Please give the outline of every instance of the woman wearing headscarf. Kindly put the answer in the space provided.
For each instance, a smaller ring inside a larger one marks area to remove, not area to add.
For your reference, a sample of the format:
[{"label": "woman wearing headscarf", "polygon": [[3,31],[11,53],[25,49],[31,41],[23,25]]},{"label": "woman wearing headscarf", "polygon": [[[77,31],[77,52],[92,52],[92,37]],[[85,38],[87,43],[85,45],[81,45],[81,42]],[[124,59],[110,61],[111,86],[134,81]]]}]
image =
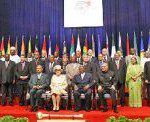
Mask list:
[{"label": "woman wearing headscarf", "polygon": [[129,106],[132,107],[142,107],[142,99],[141,95],[142,89],[141,90],[142,82],[141,78],[142,72],[142,66],[141,68],[140,64],[138,64],[136,56],[133,56],[131,59],[131,63],[129,64],[127,68],[126,81],[129,91]]}]

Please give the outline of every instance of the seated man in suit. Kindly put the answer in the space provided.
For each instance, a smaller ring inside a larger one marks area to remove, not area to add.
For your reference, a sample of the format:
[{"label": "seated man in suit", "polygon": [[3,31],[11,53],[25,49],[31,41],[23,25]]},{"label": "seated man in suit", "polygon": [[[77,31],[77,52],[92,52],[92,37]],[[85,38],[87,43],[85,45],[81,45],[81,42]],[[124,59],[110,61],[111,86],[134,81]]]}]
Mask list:
[{"label": "seated man in suit", "polygon": [[81,94],[85,94],[85,110],[88,111],[90,110],[91,94],[92,90],[92,86],[94,85],[94,81],[91,74],[90,73],[86,73],[85,70],[84,66],[82,65],[80,66],[79,67],[79,74],[75,75],[73,80],[73,84],[72,84],[74,87],[74,98],[76,105],[75,110],[76,112],[80,110],[81,105],[80,98]]},{"label": "seated man in suit", "polygon": [[110,71],[108,67],[108,63],[103,63],[101,66],[101,70],[98,74],[98,94],[102,104],[103,104],[104,108],[102,112],[104,112],[108,111],[106,99],[104,98],[104,94],[109,93],[112,99],[113,105],[113,109],[115,113],[118,113],[117,108],[116,92],[115,86],[116,88],[116,82],[114,72]]},{"label": "seated man in suit", "polygon": [[48,77],[46,74],[42,73],[43,71],[43,67],[41,65],[37,65],[36,70],[37,73],[31,76],[29,83],[30,91],[30,97],[31,111],[35,111],[34,112],[38,110],[38,106],[39,102],[41,100],[41,96],[43,92],[44,94],[45,90],[49,84]]},{"label": "seated man in suit", "polygon": [[19,102],[20,106],[24,106],[25,104],[25,99],[27,91],[29,78],[30,78],[29,67],[29,62],[25,61],[25,55],[21,55],[20,60],[20,61],[17,65],[16,63],[15,73],[17,81],[19,96],[20,100]]}]

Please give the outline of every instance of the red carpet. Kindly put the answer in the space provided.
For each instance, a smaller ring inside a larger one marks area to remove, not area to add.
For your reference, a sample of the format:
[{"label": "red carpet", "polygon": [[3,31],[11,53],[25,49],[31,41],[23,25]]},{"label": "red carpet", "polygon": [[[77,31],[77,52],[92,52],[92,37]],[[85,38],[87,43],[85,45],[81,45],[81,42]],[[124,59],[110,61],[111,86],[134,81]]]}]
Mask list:
[{"label": "red carpet", "polygon": [[[84,114],[84,119],[89,120],[92,122],[105,122],[106,119],[111,116],[115,116],[117,117],[122,115],[126,116],[130,118],[139,118],[139,117],[143,119],[146,117],[150,117],[150,107],[144,106],[142,108],[138,108],[122,107],[118,107],[119,112],[118,114],[114,114],[112,110],[107,111],[109,112],[103,113],[99,111],[95,111],[87,112],[83,111],[76,113],[78,112],[69,111],[63,110],[65,111],[53,112],[48,112],[44,110],[38,110],[42,112],[42,113],[57,114]],[[8,106],[2,107],[4,106],[0,106],[0,116],[8,115],[12,115],[16,117],[28,117],[30,121],[28,122],[36,122],[36,113],[29,112],[29,110],[25,110],[25,107],[20,107],[17,105],[16,105],[12,107]]]}]

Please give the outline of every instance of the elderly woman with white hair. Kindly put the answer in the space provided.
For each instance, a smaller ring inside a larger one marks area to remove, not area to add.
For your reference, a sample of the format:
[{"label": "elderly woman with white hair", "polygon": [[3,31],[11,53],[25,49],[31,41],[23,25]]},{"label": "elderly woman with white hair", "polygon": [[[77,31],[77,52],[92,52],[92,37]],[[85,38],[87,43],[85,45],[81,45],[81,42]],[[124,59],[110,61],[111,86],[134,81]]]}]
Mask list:
[{"label": "elderly woman with white hair", "polygon": [[51,90],[53,105],[53,110],[55,111],[59,111],[60,97],[62,95],[67,94],[66,90],[65,90],[67,86],[68,86],[67,81],[66,75],[62,74],[62,70],[60,65],[56,65],[54,68],[54,71],[55,73],[52,77],[50,86]]}]

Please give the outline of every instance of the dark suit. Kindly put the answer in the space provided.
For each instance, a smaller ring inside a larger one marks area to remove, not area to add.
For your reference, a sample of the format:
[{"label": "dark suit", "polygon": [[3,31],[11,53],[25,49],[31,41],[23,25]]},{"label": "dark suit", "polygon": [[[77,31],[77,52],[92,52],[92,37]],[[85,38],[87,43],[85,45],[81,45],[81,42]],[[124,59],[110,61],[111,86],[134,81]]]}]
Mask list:
[{"label": "dark suit", "polygon": [[76,62],[80,64],[82,64],[82,58],[80,57],[81,58],[76,58]]},{"label": "dark suit", "polygon": [[98,75],[98,86],[101,86],[103,90],[102,91],[98,91],[98,94],[102,104],[103,104],[105,110],[106,108],[107,110],[107,103],[104,97],[104,94],[109,93],[112,99],[113,105],[113,109],[116,109],[117,105],[116,94],[116,90],[111,89],[112,85],[116,86],[117,82],[116,84],[115,76],[114,72],[110,71],[106,72],[99,72]]},{"label": "dark suit", "polygon": [[9,63],[7,67],[6,66],[4,60],[1,64],[1,74],[2,78],[1,76],[2,84],[2,105],[5,105],[6,103],[6,95],[8,94],[9,99],[9,103],[12,104],[13,100],[13,82],[15,79],[15,62],[11,61],[9,61]]},{"label": "dark suit", "polygon": [[[115,77],[117,84],[117,85],[119,89],[120,96],[121,100],[120,98],[120,104],[123,105],[125,104],[125,86],[126,72],[126,63],[124,58],[121,58],[118,62],[120,63],[117,64],[117,61],[113,59],[110,63],[110,70],[111,70],[115,73]],[[118,65],[120,66],[117,66]]]},{"label": "dark suit", "polygon": [[48,76],[50,82],[53,74],[54,74],[53,69],[57,64],[56,62],[50,63],[50,61],[48,59],[45,63],[45,72]]},{"label": "dark suit", "polygon": [[[29,82],[30,92],[30,103],[32,107],[37,106],[38,106],[40,99],[41,101],[41,96],[43,92],[44,94],[45,90],[49,84],[48,78],[47,74],[42,73],[40,77],[41,78],[38,78],[38,74],[36,74],[32,75]],[[34,89],[33,86],[37,86],[38,85],[42,86],[42,88],[38,89]]]},{"label": "dark suit", "polygon": [[86,66],[85,67],[85,72],[92,74],[93,79],[95,80],[96,78],[96,73],[97,69],[96,64],[95,64],[92,62],[87,62],[85,65],[82,61],[82,65]]},{"label": "dark suit", "polygon": [[97,58],[92,56],[89,60],[90,60],[90,62],[97,64],[98,61]]},{"label": "dark suit", "polygon": [[[28,82],[30,77],[29,66],[29,62],[26,62],[25,60],[24,65],[23,67],[21,62],[17,64],[15,70],[16,68],[15,73],[17,82],[19,95],[20,101],[19,100],[20,104],[20,105],[24,105],[25,103],[25,99],[27,91]],[[28,78],[24,80],[20,79],[20,76],[28,76]]]},{"label": "dark suit", "polygon": [[55,59],[55,63],[60,65],[62,61],[62,59],[58,57],[56,58]]},{"label": "dark suit", "polygon": [[150,61],[149,61],[145,63],[144,68],[144,79],[147,80],[148,80],[147,87],[147,94],[148,104],[150,107]]},{"label": "dark suit", "polygon": [[36,67],[37,65],[41,65],[43,68],[43,73],[45,68],[44,65],[45,67],[44,60],[43,62],[40,58],[36,63],[36,60],[32,60],[30,63],[29,67],[30,75],[36,74]]},{"label": "dark suit", "polygon": [[[80,109],[81,106],[80,97],[81,94],[85,94],[85,106],[88,111],[90,108],[91,95],[92,91],[92,87],[94,84],[92,76],[90,73],[85,73],[84,77],[83,78],[82,80],[81,74],[75,75],[73,81],[73,86],[74,86],[76,85],[78,89],[79,90],[74,90],[74,99],[76,104],[76,108],[75,108],[76,110]],[[86,86],[89,85],[89,88],[86,90],[82,89]]]}]

